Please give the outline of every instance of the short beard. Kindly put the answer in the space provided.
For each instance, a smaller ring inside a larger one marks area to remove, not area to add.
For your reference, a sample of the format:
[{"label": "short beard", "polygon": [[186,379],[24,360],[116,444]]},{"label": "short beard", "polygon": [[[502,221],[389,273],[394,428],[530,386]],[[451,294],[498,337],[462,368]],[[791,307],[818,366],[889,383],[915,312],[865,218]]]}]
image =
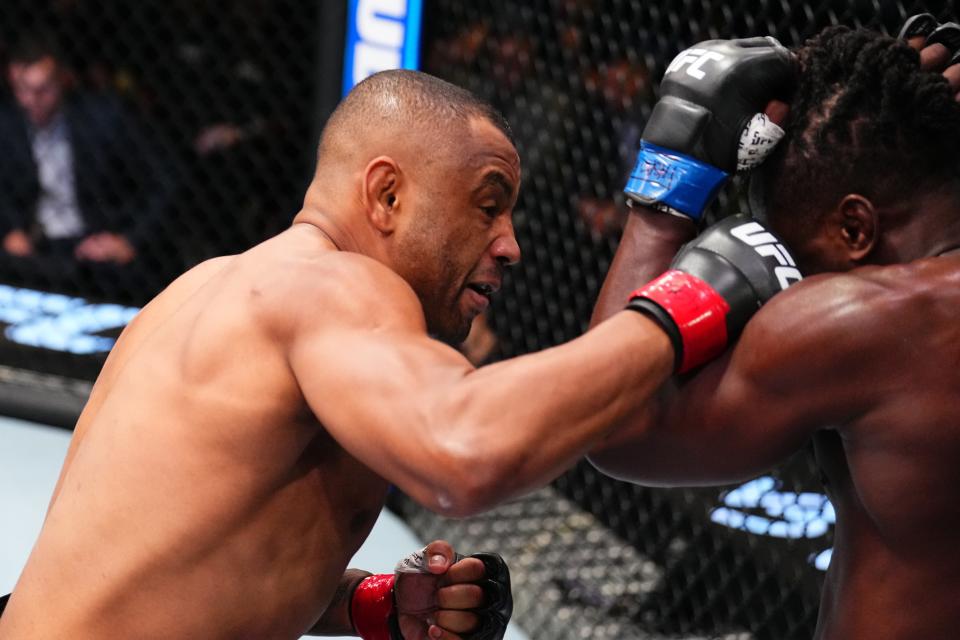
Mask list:
[{"label": "short beard", "polygon": [[[404,277],[417,295],[427,323],[427,332],[433,338],[457,349],[468,335],[473,321],[466,323],[459,313],[460,299],[464,289],[457,289],[451,300],[444,299],[445,290],[440,289],[441,284],[456,286],[455,275],[457,271],[456,265],[449,259],[451,253],[448,247],[438,242],[433,230],[428,221],[431,216],[421,214],[418,220],[419,224],[411,228],[404,244],[400,249],[400,263],[405,267],[410,269],[410,275]],[[417,278],[421,271],[416,267],[433,266],[431,278]],[[455,320],[458,326],[452,327]]]},{"label": "short beard", "polygon": [[432,338],[458,350],[466,340],[472,326],[472,320],[463,327],[456,328],[456,333],[450,332],[446,332],[442,333],[437,330],[431,330],[428,326],[428,335]]}]

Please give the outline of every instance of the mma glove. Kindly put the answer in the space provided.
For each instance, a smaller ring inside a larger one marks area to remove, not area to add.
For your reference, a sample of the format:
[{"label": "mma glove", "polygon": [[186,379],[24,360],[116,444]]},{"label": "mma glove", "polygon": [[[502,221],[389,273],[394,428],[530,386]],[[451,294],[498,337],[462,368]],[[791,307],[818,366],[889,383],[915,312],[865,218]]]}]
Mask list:
[{"label": "mma glove", "polygon": [[679,251],[667,272],[631,294],[627,308],[643,313],[658,322],[670,338],[675,350],[675,371],[680,374],[689,371],[717,356],[737,337],[751,316],[774,295],[802,278],[791,255],[778,238],[761,224],[747,216],[741,214],[729,217],[707,229]]},{"label": "mma glove", "polygon": [[660,87],[660,97],[643,131],[640,150],[625,189],[629,201],[698,221],[732,172],[748,169],[762,161],[783,135],[783,130],[761,113],[771,99],[786,99],[793,88],[797,71],[795,57],[773,37],[759,37],[746,39],[704,41],[682,52],[668,66]]},{"label": "mma glove", "polygon": [[[417,552],[400,561],[394,574],[372,575],[362,580],[355,589],[351,598],[350,613],[355,632],[365,640],[404,640],[399,624],[396,597],[396,574],[409,573],[426,573],[423,552]],[[484,592],[485,603],[482,608],[472,610],[480,619],[476,629],[468,634],[461,634],[465,640],[502,640],[512,613],[513,605],[509,569],[501,556],[493,553],[477,553],[469,556],[455,555],[454,564],[467,557],[479,559],[485,566],[485,578],[477,583]]]},{"label": "mma glove", "polygon": [[924,47],[939,43],[947,48],[951,56],[948,66],[960,63],[960,24],[953,22],[941,23],[931,14],[925,13],[912,16],[906,20],[899,33],[898,38],[905,41],[917,37],[924,37]]}]

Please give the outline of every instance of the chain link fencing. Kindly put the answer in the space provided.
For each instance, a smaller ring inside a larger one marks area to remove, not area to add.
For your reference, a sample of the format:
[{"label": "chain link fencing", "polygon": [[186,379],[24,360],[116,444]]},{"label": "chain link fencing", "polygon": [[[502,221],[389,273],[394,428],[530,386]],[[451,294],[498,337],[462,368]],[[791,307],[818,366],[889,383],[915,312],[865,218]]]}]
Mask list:
[{"label": "chain link fencing", "polygon": [[[489,0],[473,2],[438,0],[425,13],[424,69],[475,91],[503,111],[515,132],[525,179],[516,210],[516,230],[524,255],[491,308],[489,324],[498,341],[492,357],[512,357],[561,343],[583,333],[627,213],[620,191],[631,168],[642,128],[657,98],[657,83],[673,56],[704,39],[770,35],[794,47],[832,23],[867,27],[895,33],[907,15],[929,10],[943,20],[958,15],[956,3],[858,2],[685,1],[653,3],[634,0]],[[516,619],[535,639],[654,639],[799,640],[813,637],[824,570],[829,562],[835,516],[810,451],[803,451],[768,475],[737,487],[669,490],[640,487],[612,480],[583,462],[541,492],[483,516],[462,521],[445,521],[397,495],[391,503],[423,536],[444,536],[465,549],[499,548],[509,560],[519,586]],[[713,215],[746,207],[737,182],[722,192]]]},{"label": "chain link fencing", "polygon": [[181,272],[206,258],[243,250],[288,226],[311,175],[318,126],[315,91],[319,74],[340,72],[320,66],[320,4],[306,0],[245,0],[241,2],[144,0],[13,0],[0,4],[0,60],[7,72],[0,113],[0,284],[0,316],[7,340],[0,346],[3,363],[69,378],[89,379],[97,374],[113,339],[132,314]]},{"label": "chain link fencing", "polygon": [[[8,71],[0,115],[0,312],[0,382],[34,393],[30,402],[43,404],[46,375],[81,398],[103,362],[112,339],[136,310],[180,272],[209,257],[240,251],[289,225],[311,174],[318,127],[318,83],[341,72],[321,51],[330,45],[321,2],[304,0],[8,0],[0,5],[0,56]],[[956,2],[846,2],[570,0],[427,0],[424,10],[423,69],[479,93],[502,111],[514,128],[525,176],[514,223],[525,258],[508,276],[486,319],[488,331],[478,342],[478,360],[511,357],[556,345],[583,333],[626,214],[621,192],[664,69],[676,53],[700,40],[770,34],[792,47],[831,23],[895,31],[905,17],[925,9],[944,19],[960,14]],[[516,620],[534,639],[649,638],[799,639],[812,637],[834,518],[808,451],[769,474],[737,488],[652,490],[611,480],[583,463],[543,490],[475,519],[445,521],[395,493],[389,503],[424,537],[446,537],[465,550],[498,549],[512,565],[517,599]],[[55,73],[16,79],[15,65],[36,66],[38,49],[57,59]],[[51,91],[63,91],[62,105],[51,121],[40,122]],[[736,183],[724,192],[717,207],[728,211],[741,206]],[[36,159],[42,152],[55,154],[42,171]],[[49,131],[44,149],[34,130]]]}]

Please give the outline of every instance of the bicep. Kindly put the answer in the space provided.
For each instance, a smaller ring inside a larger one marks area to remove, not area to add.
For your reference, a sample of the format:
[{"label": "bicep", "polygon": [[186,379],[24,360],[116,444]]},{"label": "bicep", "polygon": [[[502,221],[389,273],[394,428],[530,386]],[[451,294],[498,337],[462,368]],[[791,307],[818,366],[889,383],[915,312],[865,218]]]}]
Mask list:
[{"label": "bicep", "polygon": [[409,322],[389,322],[373,325],[362,321],[351,324],[339,323],[309,333],[296,339],[289,353],[290,365],[309,407],[323,426],[344,449],[370,469],[418,498],[429,501],[436,492],[437,481],[446,472],[441,468],[444,457],[437,451],[444,446],[444,433],[438,433],[438,422],[435,417],[448,390],[473,368],[465,358],[453,349],[428,337],[424,330]]},{"label": "bicep", "polygon": [[633,416],[590,458],[601,470],[621,478],[648,484],[718,484],[741,480],[769,468],[795,451],[819,428],[846,422],[874,401],[875,389],[868,384],[874,368],[884,356],[875,336],[885,321],[885,314],[878,307],[874,287],[845,279],[815,279],[777,297],[748,323],[743,335],[727,354],[663,391],[641,414]]},{"label": "bicep", "polygon": [[682,382],[664,388],[657,397],[640,412],[630,417],[589,458],[603,472],[618,478],[649,485],[712,485],[733,482],[750,477],[774,464],[802,445],[809,433],[802,423],[792,420],[777,396],[767,394],[737,369],[729,354]]}]

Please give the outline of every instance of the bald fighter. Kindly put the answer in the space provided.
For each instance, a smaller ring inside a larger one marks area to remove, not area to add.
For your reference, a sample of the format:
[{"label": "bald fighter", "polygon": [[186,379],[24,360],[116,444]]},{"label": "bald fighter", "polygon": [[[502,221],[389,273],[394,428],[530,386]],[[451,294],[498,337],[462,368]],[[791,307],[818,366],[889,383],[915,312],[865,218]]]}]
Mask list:
[{"label": "bald fighter", "polygon": [[[644,404],[673,370],[677,359],[670,335],[690,335],[703,346],[685,349],[684,362],[695,367],[721,350],[729,327],[737,328],[777,288],[773,260],[757,255],[746,242],[732,241],[717,264],[676,263],[675,288],[643,287],[636,298],[668,300],[669,312],[656,317],[626,309],[579,339],[545,352],[477,369],[454,349],[500,284],[504,268],[521,258],[510,219],[520,185],[520,163],[506,124],[496,112],[467,92],[419,72],[395,71],[378,74],[357,85],[329,119],[321,139],[315,178],[290,229],[240,255],[217,258],[189,271],[146,307],[119,337],[80,419],[44,526],[0,623],[3,640],[66,638],[294,638],[306,631],[386,638],[393,589],[368,578],[358,588],[362,620],[380,622],[368,632],[357,621],[356,577],[343,571],[377,517],[390,482],[435,512],[456,516],[471,514],[544,484],[576,461],[618,420]],[[428,607],[400,610],[415,616],[407,640],[498,630],[478,607],[477,570],[451,570]]]},{"label": "bald fighter", "polygon": [[[956,161],[960,142],[960,64],[939,72],[955,52],[942,45],[957,26],[940,27],[931,19],[924,24],[911,22],[905,35],[919,47],[929,35],[922,57],[902,42],[870,32],[831,27],[797,51],[801,69],[781,144],[763,168],[757,190],[771,225],[794,251],[802,271],[813,275],[766,305],[749,323],[732,351],[684,378],[649,406],[627,419],[590,456],[595,466],[615,477],[650,485],[710,485],[738,482],[759,474],[812,440],[837,516],[834,552],[824,588],[816,637],[822,640],[955,639],[960,622],[960,557],[956,552],[960,472],[960,166]],[[664,215],[639,174],[629,187],[636,204],[595,311],[595,323],[615,313],[637,273],[656,273],[679,245],[694,236],[699,207],[671,207],[676,216]],[[716,132],[720,117],[703,129],[671,136],[676,156],[732,173],[730,138]],[[732,106],[716,88],[725,84],[668,72],[663,91],[668,106],[707,113]],[[644,138],[658,141],[678,132],[657,129],[674,121],[652,119]],[[759,80],[734,68],[726,82],[750,87]],[[724,56],[732,44],[716,40],[697,47]],[[757,235],[759,250],[775,251]],[[733,121],[752,115],[743,110]]]}]

